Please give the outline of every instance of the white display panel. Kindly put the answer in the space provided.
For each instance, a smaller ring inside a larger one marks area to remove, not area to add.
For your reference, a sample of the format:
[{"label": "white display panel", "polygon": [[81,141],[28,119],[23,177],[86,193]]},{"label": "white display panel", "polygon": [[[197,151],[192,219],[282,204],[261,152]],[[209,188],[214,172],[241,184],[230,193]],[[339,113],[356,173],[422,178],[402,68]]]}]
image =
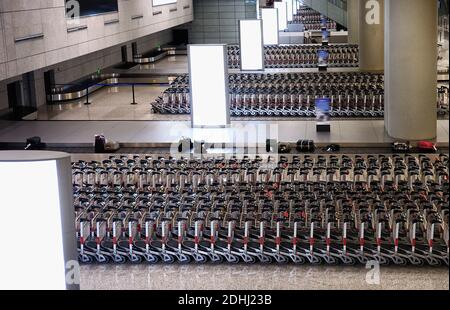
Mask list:
[{"label": "white display panel", "polygon": [[191,105],[192,127],[222,127],[228,125],[230,121],[228,81],[228,77],[227,46],[222,45],[188,45],[188,52],[190,83]]},{"label": "white display panel", "polygon": [[259,0],[257,0],[256,3],[257,18],[258,19],[260,19],[260,7]]},{"label": "white display panel", "polygon": [[274,8],[262,8],[261,11],[261,18],[263,22],[263,39],[264,45],[279,45],[278,20],[278,10]]},{"label": "white display panel", "polygon": [[3,248],[0,270],[0,289],[16,290],[14,289],[27,290],[37,289],[42,290],[56,289],[61,290],[66,289],[65,264],[63,249],[63,240],[61,224],[60,204],[57,169],[56,161],[38,161],[36,162],[0,162],[0,186],[2,194],[0,196],[0,209],[2,220],[0,227],[0,237]]},{"label": "white display panel", "polygon": [[294,9],[294,0],[285,0],[287,3],[287,21],[289,22],[293,21]]},{"label": "white display panel", "polygon": [[241,70],[264,70],[264,53],[262,33],[262,20],[240,20],[239,23],[240,43],[241,61]]},{"label": "white display panel", "polygon": [[274,2],[274,8],[278,10],[278,29],[279,31],[283,31],[287,29],[287,3],[285,2]]},{"label": "white display panel", "polygon": [[177,3],[177,0],[153,0],[153,6],[157,6],[169,4]]}]

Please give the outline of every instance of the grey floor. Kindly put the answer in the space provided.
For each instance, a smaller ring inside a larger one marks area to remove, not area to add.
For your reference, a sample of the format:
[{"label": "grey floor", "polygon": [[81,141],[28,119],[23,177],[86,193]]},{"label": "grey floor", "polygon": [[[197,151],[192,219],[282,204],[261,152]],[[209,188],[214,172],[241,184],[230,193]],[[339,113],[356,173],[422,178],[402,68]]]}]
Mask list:
[{"label": "grey floor", "polygon": [[[67,104],[40,107],[37,114],[38,122],[12,122],[0,121],[0,142],[23,142],[28,137],[36,135],[41,136],[45,142],[59,146],[68,145],[86,146],[91,145],[95,134],[103,133],[110,139],[123,143],[134,144],[164,144],[176,142],[183,136],[190,137],[196,140],[205,140],[224,143],[238,139],[243,126],[264,130],[271,125],[277,128],[272,127],[275,136],[271,137],[283,142],[295,142],[300,139],[314,139],[317,143],[360,144],[371,146],[394,142],[384,131],[384,120],[347,120],[333,120],[330,134],[316,133],[314,120],[294,119],[256,119],[233,118],[232,127],[225,129],[190,129],[190,115],[161,115],[152,113],[150,103],[161,94],[166,86],[136,87],[136,97],[137,105],[130,105],[132,100],[130,87],[119,87],[105,88],[95,93],[90,97],[91,105],[84,105],[84,100]],[[154,64],[137,66],[130,71],[159,73],[170,72],[176,73],[187,72],[187,56],[173,56],[164,59]],[[439,120],[437,128],[437,142],[442,146],[448,146],[449,136],[449,125],[448,120]],[[265,143],[265,136],[256,140],[257,143]],[[55,120],[59,122],[50,122]]]},{"label": "grey floor", "polygon": [[366,277],[370,279],[369,269],[362,267],[327,266],[255,265],[148,265],[142,264],[140,265],[86,265],[81,267],[81,289],[88,290],[113,289],[118,290],[128,289],[135,290],[150,290],[154,289],[177,290],[209,290],[213,289],[226,290],[294,290],[317,289],[368,290],[449,290],[449,269],[445,267],[434,268],[430,267],[417,268],[389,266],[380,268],[379,284],[368,284]]},{"label": "grey floor", "polygon": [[[150,103],[163,93],[168,86],[137,86],[135,89],[135,99],[136,105],[130,104],[133,100],[131,86],[122,86],[118,87],[106,87],[99,90],[89,96],[90,105],[85,105],[86,99],[84,98],[70,102],[52,105],[44,105],[38,108],[37,115],[37,120],[45,120],[58,121],[62,120],[69,121],[75,120],[80,121],[95,121],[126,120],[130,121],[137,120],[168,120],[167,116],[159,114],[152,113]],[[188,120],[190,116],[186,115],[174,116],[170,115],[170,120]]]},{"label": "grey floor", "polygon": [[[265,138],[276,138],[282,142],[295,142],[300,139],[311,139],[319,143],[336,143],[346,146],[360,144],[360,146],[374,146],[394,142],[386,133],[383,120],[345,120],[341,121],[331,121],[331,133],[316,133],[315,121],[234,121],[229,128],[203,129],[192,129],[189,121],[15,121],[0,121],[0,142],[15,143],[22,143],[29,137],[36,135],[42,137],[43,141],[51,145],[66,146],[74,145],[79,146],[88,146],[92,145],[95,134],[103,133],[109,139],[128,145],[137,144],[141,146],[148,144],[170,144],[178,141],[182,136],[191,138],[196,141],[204,140],[215,143],[234,143],[238,145],[242,142],[249,141],[253,143],[265,144]],[[437,142],[442,146],[448,146],[449,138],[449,124],[447,120],[440,120],[438,124],[438,130]],[[247,128],[250,138],[243,136],[242,131]],[[272,133],[268,136],[259,134],[268,130]]]}]

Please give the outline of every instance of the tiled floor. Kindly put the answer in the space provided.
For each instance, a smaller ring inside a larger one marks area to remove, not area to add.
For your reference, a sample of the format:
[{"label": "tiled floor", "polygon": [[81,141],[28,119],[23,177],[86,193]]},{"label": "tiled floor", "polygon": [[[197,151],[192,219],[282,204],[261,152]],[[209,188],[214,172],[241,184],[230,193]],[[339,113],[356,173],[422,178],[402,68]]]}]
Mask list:
[{"label": "tiled floor", "polygon": [[[179,141],[182,136],[191,138],[197,141],[203,140],[215,143],[241,143],[246,140],[255,143],[265,144],[266,138],[276,138],[282,142],[295,142],[301,139],[310,139],[320,143],[336,143],[349,146],[357,144],[361,146],[374,146],[393,142],[394,140],[385,134],[383,121],[357,120],[353,121],[331,121],[331,133],[316,133],[314,121],[243,121],[233,122],[229,128],[217,129],[191,129],[189,121],[37,121],[0,121],[0,142],[23,142],[28,137],[36,135],[42,137],[43,141],[50,144],[65,145],[92,145],[94,134],[104,133],[108,138],[121,143],[130,144],[168,144]],[[449,124],[447,120],[438,121],[438,133],[437,142],[442,146],[448,146],[449,138]],[[271,136],[261,135],[270,128]],[[247,129],[248,137],[242,134],[245,128]]]},{"label": "tiled floor", "polygon": [[[311,120],[297,119],[254,119],[234,118],[230,129],[190,129],[190,115],[160,115],[151,113],[150,103],[164,91],[165,86],[144,86],[136,88],[136,100],[139,104],[131,106],[132,97],[130,87],[121,87],[105,88],[91,95],[90,100],[92,105],[84,105],[84,100],[68,104],[41,107],[38,112],[39,122],[14,122],[0,121],[0,142],[23,142],[28,137],[36,135],[41,136],[45,143],[63,145],[91,145],[95,134],[103,133],[110,139],[123,143],[136,144],[147,144],[170,143],[178,141],[182,135],[197,140],[205,140],[215,142],[232,142],[243,138],[237,137],[242,130],[242,126],[261,127],[260,130],[264,130],[272,123],[276,128],[276,135],[271,137],[283,142],[295,142],[300,139],[310,139],[320,143],[356,144],[371,145],[383,143],[390,143],[394,140],[386,134],[383,120],[335,120],[331,122],[331,133],[317,133],[315,129],[315,122]],[[138,66],[130,70],[134,72],[165,74],[187,72],[187,56],[173,56],[164,59],[154,64]],[[449,136],[449,127],[448,120],[438,121],[437,135],[437,142],[444,146],[448,146]],[[251,139],[264,145],[266,136]],[[58,122],[52,122],[47,120],[58,120]]]},{"label": "tiled floor", "polygon": [[294,290],[317,289],[372,290],[449,290],[449,269],[444,267],[440,268],[432,268],[428,267],[418,268],[399,267],[391,266],[380,268],[380,280],[379,285],[366,283],[366,276],[369,270],[362,267],[328,266],[256,265],[156,265],[152,266],[141,264],[143,265],[86,265],[81,267],[81,289],[113,289],[117,290],[128,289],[138,290],[143,289],[189,290],[212,289],[245,290],[251,289],[258,290]]},{"label": "tiled floor", "polygon": [[[103,88],[90,95],[89,99],[90,105],[85,105],[86,99],[83,98],[74,102],[52,105],[47,105],[41,106],[38,110],[37,120],[165,120],[168,116],[151,113],[151,104],[168,86],[137,86],[135,89],[135,99],[138,104],[132,106],[132,91],[130,86],[121,86],[117,87]],[[174,120],[184,120],[189,119],[189,116],[182,115],[178,116],[170,116]]]},{"label": "tiled floor", "polygon": [[130,72],[152,71],[156,73],[188,73],[187,69],[188,57],[183,55],[173,56],[167,57],[153,64],[149,64],[141,65],[134,67]]}]

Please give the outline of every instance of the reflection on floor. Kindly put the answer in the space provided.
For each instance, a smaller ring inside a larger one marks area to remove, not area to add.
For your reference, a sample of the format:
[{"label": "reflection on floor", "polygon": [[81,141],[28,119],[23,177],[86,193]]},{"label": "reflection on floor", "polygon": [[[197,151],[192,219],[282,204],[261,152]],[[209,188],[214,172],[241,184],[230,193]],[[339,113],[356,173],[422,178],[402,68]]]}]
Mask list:
[{"label": "reflection on floor", "polygon": [[138,73],[144,71],[148,72],[161,73],[179,73],[179,74],[187,72],[188,64],[188,57],[183,55],[177,56],[172,56],[164,58],[156,63],[150,64],[139,65],[130,70],[132,72],[136,72]]},{"label": "reflection on floor", "polygon": [[445,267],[435,268],[431,267],[415,268],[389,266],[380,268],[380,280],[379,285],[367,283],[366,278],[372,279],[370,270],[363,267],[326,266],[260,265],[152,265],[140,265],[86,265],[81,267],[81,288],[85,290],[90,289],[111,289],[120,290],[124,289],[147,290],[165,289],[170,290],[184,290],[217,289],[240,290],[252,289],[259,290],[277,290],[330,289],[359,289],[420,290],[449,289],[449,269]]},{"label": "reflection on floor", "polygon": [[[136,86],[135,91],[137,105],[132,105],[132,93],[131,86],[121,86],[117,87],[102,88],[89,96],[90,105],[85,105],[86,99],[84,98],[71,102],[54,105],[47,105],[41,106],[38,110],[38,120],[166,120],[168,116],[152,113],[150,103],[160,96],[167,86]],[[172,120],[189,120],[189,115],[176,115],[169,118]]]}]

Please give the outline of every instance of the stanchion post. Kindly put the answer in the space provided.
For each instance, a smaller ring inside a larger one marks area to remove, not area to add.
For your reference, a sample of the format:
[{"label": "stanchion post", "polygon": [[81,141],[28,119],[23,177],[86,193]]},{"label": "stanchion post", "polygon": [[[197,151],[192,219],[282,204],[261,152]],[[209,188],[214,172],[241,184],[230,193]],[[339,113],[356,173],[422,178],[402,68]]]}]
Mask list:
[{"label": "stanchion post", "polygon": [[135,85],[136,84],[132,83],[132,94],[133,100],[131,104],[132,105],[136,105],[138,104],[135,99]]},{"label": "stanchion post", "polygon": [[89,101],[89,87],[86,87],[86,100],[85,105],[89,105],[92,103],[90,102]]}]

